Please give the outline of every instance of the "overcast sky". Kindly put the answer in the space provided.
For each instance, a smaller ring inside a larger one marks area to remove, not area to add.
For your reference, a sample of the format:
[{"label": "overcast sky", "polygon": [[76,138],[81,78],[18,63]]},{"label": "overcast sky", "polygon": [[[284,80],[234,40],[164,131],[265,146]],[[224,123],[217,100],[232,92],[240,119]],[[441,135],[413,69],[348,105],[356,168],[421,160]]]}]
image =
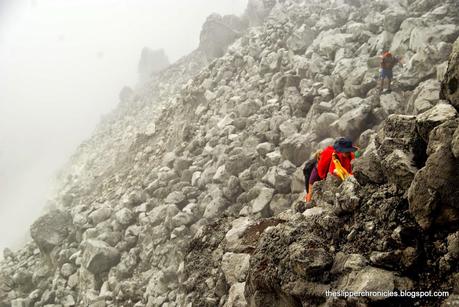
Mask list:
[{"label": "overcast sky", "polygon": [[116,106],[120,89],[125,85],[135,86],[137,78],[137,66],[142,48],[147,46],[153,49],[164,48],[171,62],[198,47],[200,29],[207,16],[214,12],[222,14],[242,14],[248,0],[37,0],[0,0],[0,235],[0,249],[6,246],[14,246],[28,231],[29,225],[40,213],[45,202],[51,177],[66,160],[77,146],[90,135],[102,114],[107,113]]}]

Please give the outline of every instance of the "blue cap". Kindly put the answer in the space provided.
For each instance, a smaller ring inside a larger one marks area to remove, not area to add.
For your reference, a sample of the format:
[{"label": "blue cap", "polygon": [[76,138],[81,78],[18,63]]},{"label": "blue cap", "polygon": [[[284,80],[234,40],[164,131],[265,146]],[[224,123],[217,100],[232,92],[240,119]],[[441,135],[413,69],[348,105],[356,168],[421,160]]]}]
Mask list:
[{"label": "blue cap", "polygon": [[357,148],[353,146],[352,142],[351,140],[347,138],[341,137],[336,140],[333,146],[336,151],[339,152],[353,152],[357,150]]}]

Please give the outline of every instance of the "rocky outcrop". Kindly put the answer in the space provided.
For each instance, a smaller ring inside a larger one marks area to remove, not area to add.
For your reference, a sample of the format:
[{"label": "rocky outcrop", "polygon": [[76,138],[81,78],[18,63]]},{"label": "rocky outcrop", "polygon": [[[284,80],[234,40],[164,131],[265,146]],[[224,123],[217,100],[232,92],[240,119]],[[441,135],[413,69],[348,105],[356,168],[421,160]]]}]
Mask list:
[{"label": "rocky outcrop", "polygon": [[[325,297],[326,290],[396,290],[441,289],[457,296],[457,195],[455,187],[459,149],[456,103],[452,96],[439,100],[439,80],[458,34],[456,1],[261,1],[250,1],[244,17],[211,15],[204,26],[199,49],[149,77],[143,85],[132,91],[124,89],[119,106],[102,120],[92,137],[80,146],[59,178],[60,182],[54,202],[59,209],[40,218],[31,229],[34,241],[16,252],[7,251],[0,265],[0,301],[6,305],[33,306],[293,306],[438,305],[452,301],[441,298],[419,298],[411,299],[376,297],[347,298]],[[342,182],[331,176],[313,186],[313,202],[307,206],[302,202],[304,185],[301,167],[312,154],[345,134],[363,147],[363,156],[354,162],[354,176]],[[377,81],[380,50],[387,46],[403,58],[404,66],[396,66],[392,93],[379,94]],[[454,51],[447,72],[455,72]]]},{"label": "rocky outcrop", "polygon": [[459,97],[459,70],[458,72],[459,66],[459,38],[454,44],[453,48],[448,64],[448,68],[444,77],[441,88],[441,92],[442,98],[446,99],[457,109],[459,109],[459,103],[458,105]]},{"label": "rocky outcrop", "polygon": [[141,53],[141,56],[138,65],[138,70],[140,81],[141,82],[147,81],[152,75],[157,73],[169,66],[169,62],[168,58],[163,49],[153,50],[147,47],[144,47]]},{"label": "rocky outcrop", "polygon": [[207,19],[202,28],[200,36],[200,43],[199,47],[206,55],[209,60],[212,60],[223,55],[226,51],[227,47],[243,34],[242,33],[246,26],[240,18],[234,15],[229,15],[221,16],[217,14],[212,14]]}]

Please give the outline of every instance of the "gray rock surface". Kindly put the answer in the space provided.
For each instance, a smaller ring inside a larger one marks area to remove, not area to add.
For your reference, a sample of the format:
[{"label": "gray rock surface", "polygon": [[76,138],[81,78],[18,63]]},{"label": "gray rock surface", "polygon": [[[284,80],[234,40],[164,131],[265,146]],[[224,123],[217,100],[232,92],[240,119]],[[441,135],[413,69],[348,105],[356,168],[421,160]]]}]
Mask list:
[{"label": "gray rock surface", "polygon": [[[407,301],[397,298],[326,298],[324,292],[332,289],[449,290],[451,298],[411,298],[408,303],[421,306],[441,306],[459,294],[457,251],[459,129],[457,125],[457,101],[454,90],[457,65],[458,1],[302,1],[251,0],[243,17],[210,15],[202,29],[199,48],[173,64],[147,72],[148,60],[142,66],[147,76],[133,91],[125,90],[117,109],[104,117],[92,136],[79,147],[60,174],[52,203],[61,208],[42,217],[31,228],[33,241],[13,252],[5,252],[0,265],[0,305],[59,306],[340,306],[404,305]],[[324,148],[343,135],[361,146],[364,155],[353,162],[353,176],[343,182],[332,176],[314,184],[312,203],[304,205],[302,164],[317,150]],[[404,63],[395,67],[392,93],[378,94],[379,53],[388,46]]]}]

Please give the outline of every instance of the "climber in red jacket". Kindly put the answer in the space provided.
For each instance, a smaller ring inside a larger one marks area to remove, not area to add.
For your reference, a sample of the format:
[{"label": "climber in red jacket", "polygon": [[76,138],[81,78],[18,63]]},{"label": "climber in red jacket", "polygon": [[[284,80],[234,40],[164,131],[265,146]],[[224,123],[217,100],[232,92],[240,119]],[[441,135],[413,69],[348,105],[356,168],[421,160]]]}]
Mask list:
[{"label": "climber in red jacket", "polygon": [[350,139],[342,137],[336,140],[333,146],[329,146],[322,151],[317,167],[318,174],[321,179],[325,179],[328,173],[334,174],[335,169],[335,165],[332,161],[332,155],[335,153],[342,167],[350,174],[352,174],[351,162],[355,157],[354,152],[359,149],[353,146],[352,142]]}]

